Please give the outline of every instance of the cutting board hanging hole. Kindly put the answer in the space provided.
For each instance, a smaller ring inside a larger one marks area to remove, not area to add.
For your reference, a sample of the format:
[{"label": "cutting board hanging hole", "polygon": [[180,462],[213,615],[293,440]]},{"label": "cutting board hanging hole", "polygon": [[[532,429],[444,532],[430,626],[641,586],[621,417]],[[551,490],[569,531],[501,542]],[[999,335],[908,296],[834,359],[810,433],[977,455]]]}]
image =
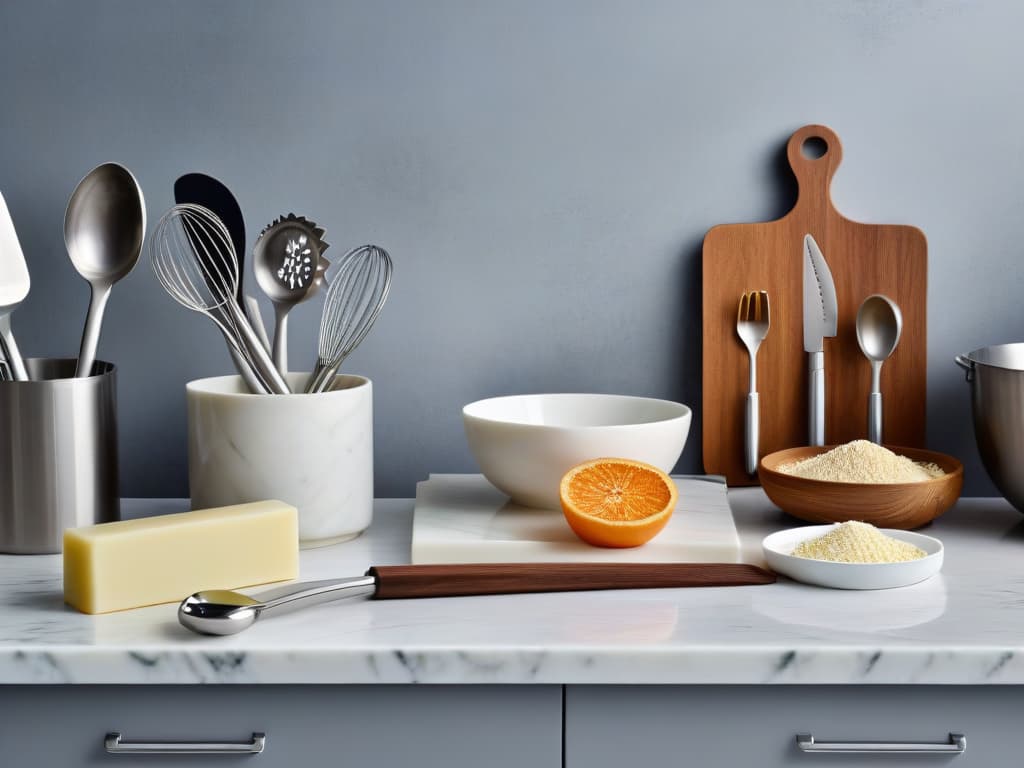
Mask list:
[{"label": "cutting board hanging hole", "polygon": [[805,140],[801,148],[802,154],[809,160],[817,160],[822,158],[828,152],[828,143],[823,139],[813,135]]},{"label": "cutting board hanging hole", "polygon": [[797,206],[813,201],[814,208],[820,208],[824,202],[831,207],[830,186],[832,177],[842,158],[842,147],[838,137],[831,129],[822,125],[809,125],[798,130],[790,138],[787,145],[787,156],[793,172],[797,179],[799,192]]}]

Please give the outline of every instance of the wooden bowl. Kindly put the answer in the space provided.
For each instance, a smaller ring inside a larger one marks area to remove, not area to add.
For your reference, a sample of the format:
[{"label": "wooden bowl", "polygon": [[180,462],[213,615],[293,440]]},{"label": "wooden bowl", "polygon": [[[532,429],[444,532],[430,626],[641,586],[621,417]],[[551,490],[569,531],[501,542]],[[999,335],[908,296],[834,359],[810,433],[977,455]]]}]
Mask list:
[{"label": "wooden bowl", "polygon": [[817,523],[839,523],[851,520],[866,522],[883,528],[912,529],[925,525],[949,509],[960,496],[963,480],[963,467],[960,461],[948,455],[922,449],[886,446],[890,450],[914,461],[935,463],[947,473],[943,476],[915,483],[871,484],[846,483],[806,479],[778,472],[778,467],[824,453],[836,446],[793,447],[761,458],[758,474],[762,487],[771,501],[784,511],[800,519]]}]

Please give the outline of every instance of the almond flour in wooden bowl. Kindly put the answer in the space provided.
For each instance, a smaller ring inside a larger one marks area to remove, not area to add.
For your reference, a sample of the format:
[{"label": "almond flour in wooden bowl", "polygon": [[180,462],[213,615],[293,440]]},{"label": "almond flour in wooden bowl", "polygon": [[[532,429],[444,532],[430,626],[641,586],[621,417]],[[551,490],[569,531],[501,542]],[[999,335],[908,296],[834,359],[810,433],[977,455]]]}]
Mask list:
[{"label": "almond flour in wooden bowl", "polygon": [[778,472],[812,480],[865,484],[922,482],[944,475],[945,471],[933,462],[915,462],[884,447],[866,440],[857,440],[838,446],[825,453],[776,467]]},{"label": "almond flour in wooden bowl", "polygon": [[885,448],[863,441],[839,446],[810,446],[786,449],[764,456],[759,464],[758,478],[766,494],[779,508],[800,519],[817,523],[840,523],[853,520],[871,523],[881,528],[912,529],[926,524],[946,511],[958,498],[962,487],[963,466],[955,457],[924,449],[897,447]]}]

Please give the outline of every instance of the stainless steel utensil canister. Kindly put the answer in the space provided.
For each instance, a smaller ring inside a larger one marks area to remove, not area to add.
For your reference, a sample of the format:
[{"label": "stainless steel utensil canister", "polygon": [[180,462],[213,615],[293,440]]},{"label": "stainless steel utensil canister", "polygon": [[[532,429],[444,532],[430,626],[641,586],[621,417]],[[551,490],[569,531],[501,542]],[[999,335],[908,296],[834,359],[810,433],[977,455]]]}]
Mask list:
[{"label": "stainless steel utensil canister", "polygon": [[64,528],[117,520],[119,516],[115,365],[97,360],[93,375],[75,379],[76,359],[27,359],[30,381],[0,381],[0,552],[21,554],[60,553]]},{"label": "stainless steel utensil canister", "polygon": [[967,371],[967,380],[970,384],[975,438],[985,468],[998,489],[1014,507],[1024,513],[1024,401],[1024,342],[986,347],[955,357],[955,362]]}]

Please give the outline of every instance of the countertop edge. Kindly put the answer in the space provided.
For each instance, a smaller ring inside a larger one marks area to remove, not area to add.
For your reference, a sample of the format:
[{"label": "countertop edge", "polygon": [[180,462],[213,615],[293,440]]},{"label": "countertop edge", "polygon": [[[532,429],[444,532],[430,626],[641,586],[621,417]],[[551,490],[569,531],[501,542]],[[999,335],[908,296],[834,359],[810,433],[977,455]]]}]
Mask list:
[{"label": "countertop edge", "polygon": [[738,647],[698,650],[626,649],[551,650],[519,648],[500,650],[413,648],[346,650],[304,649],[298,654],[285,650],[153,649],[67,649],[51,646],[45,650],[5,649],[0,655],[0,685],[51,684],[172,685],[235,684],[382,684],[709,685],[1024,685],[1024,647],[894,648],[863,646],[804,649]]}]

